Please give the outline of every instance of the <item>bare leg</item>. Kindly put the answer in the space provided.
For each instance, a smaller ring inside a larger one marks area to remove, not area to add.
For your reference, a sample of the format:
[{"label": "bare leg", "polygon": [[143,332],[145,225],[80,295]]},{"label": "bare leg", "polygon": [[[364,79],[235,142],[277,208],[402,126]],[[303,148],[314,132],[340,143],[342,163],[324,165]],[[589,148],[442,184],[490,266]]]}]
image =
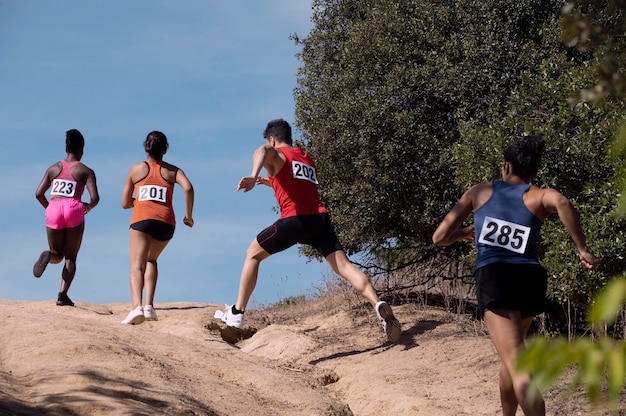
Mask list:
[{"label": "bare leg", "polygon": [[76,227],[65,230],[65,246],[64,250],[65,264],[62,273],[62,280],[60,290],[61,293],[66,295],[73,281],[76,271],[76,259],[81,246],[84,229],[84,222],[82,224]]},{"label": "bare leg", "polygon": [[541,395],[538,391],[534,391],[535,399],[531,402],[529,401],[530,391],[530,375],[526,373],[518,373],[515,369],[519,351],[533,318],[521,318],[519,311],[495,310],[496,311],[487,310],[484,317],[490,337],[501,359],[500,382],[500,394],[504,416],[514,416],[518,405],[521,407],[526,416],[545,416],[545,404]]},{"label": "bare leg", "polygon": [[49,262],[53,264],[58,264],[63,260],[65,252],[65,244],[66,234],[65,229],[53,229],[48,227],[46,228],[50,254],[51,254]]},{"label": "bare leg", "polygon": [[169,242],[170,241],[160,241],[152,239],[150,243],[149,251],[147,257],[147,261],[144,274],[144,282],[146,305],[154,305],[154,299],[157,281],[158,279],[158,268],[157,259]]},{"label": "bare leg", "polygon": [[375,307],[380,300],[374,289],[368,276],[353,264],[349,260],[343,250],[338,250],[326,256],[326,259],[333,271],[348,281],[354,288],[354,289],[364,297]]},{"label": "bare leg", "polygon": [[251,296],[255,288],[258,276],[260,262],[271,255],[261,247],[255,237],[247,249],[247,250],[241,274],[238,296],[235,306],[238,310],[244,311]]},{"label": "bare leg", "polygon": [[132,303],[132,309],[142,305],[142,295],[144,284],[144,276],[146,269],[146,265],[150,244],[151,237],[147,234],[136,230],[130,229],[130,287]]},{"label": "bare leg", "polygon": [[78,226],[73,228],[57,230],[47,227],[47,233],[50,250],[50,263],[56,264],[65,259],[65,263],[62,272],[62,277],[60,289],[60,293],[66,295],[74,278],[76,271],[76,259],[81,246],[84,229],[84,222]]}]

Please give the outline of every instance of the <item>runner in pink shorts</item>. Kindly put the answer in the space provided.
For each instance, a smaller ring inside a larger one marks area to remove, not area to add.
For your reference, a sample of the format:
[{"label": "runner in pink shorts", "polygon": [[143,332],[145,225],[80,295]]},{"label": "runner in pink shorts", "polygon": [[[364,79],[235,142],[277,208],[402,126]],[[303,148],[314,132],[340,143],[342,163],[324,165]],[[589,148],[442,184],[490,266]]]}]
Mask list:
[{"label": "runner in pink shorts", "polygon": [[66,228],[73,228],[83,224],[85,217],[85,209],[83,204],[80,199],[74,198],[64,198],[60,199],[53,199],[50,201],[45,213],[45,218],[46,226],[55,230],[62,230]]},{"label": "runner in pink shorts", "polygon": [[[36,191],[36,198],[46,210],[45,219],[49,248],[41,253],[33,268],[34,277],[40,277],[49,263],[57,264],[65,259],[62,275],[61,287],[56,304],[60,306],[75,306],[67,294],[76,272],[76,259],[83,237],[85,215],[98,204],[99,198],[94,171],[80,162],[83,155],[84,145],[84,138],[78,130],[73,129],[66,132],[66,158],[54,164],[47,169]],[[86,186],[90,196],[90,203],[82,203],[81,198]],[[46,197],[46,193],[50,188],[50,201]]]}]

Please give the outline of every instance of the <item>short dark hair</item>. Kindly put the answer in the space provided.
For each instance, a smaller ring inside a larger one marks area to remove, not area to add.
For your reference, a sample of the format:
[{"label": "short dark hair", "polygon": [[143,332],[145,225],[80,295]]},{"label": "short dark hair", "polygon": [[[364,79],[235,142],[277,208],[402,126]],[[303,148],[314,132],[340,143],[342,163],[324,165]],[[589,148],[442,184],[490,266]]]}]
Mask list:
[{"label": "short dark hair", "polygon": [[66,153],[75,153],[80,151],[84,149],[84,145],[85,143],[84,138],[80,131],[76,129],[73,129],[66,131]]},{"label": "short dark hair", "polygon": [[504,149],[503,154],[505,162],[509,162],[512,168],[512,172],[517,175],[524,178],[530,178],[538,172],[540,165],[542,156],[545,146],[545,140],[540,136],[532,136],[524,136],[508,146]]},{"label": "short dark hair", "polygon": [[169,146],[167,138],[163,132],[157,131],[151,131],[147,136],[144,142],[144,148],[145,152],[156,159],[160,159],[166,152]]},{"label": "short dark hair", "polygon": [[277,141],[281,143],[285,143],[291,146],[293,144],[291,127],[288,122],[283,119],[274,119],[276,120],[269,121],[263,133],[263,136],[266,140],[270,136],[274,136]]}]

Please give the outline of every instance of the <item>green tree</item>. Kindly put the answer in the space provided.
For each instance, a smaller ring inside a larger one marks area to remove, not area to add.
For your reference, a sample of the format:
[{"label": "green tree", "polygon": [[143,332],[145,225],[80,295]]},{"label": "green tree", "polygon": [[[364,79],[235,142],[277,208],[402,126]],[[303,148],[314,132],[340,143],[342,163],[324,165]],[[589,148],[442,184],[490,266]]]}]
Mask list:
[{"label": "green tree", "polygon": [[[315,0],[313,4],[313,29],[306,38],[294,37],[302,47],[298,85],[295,91],[296,121],[307,149],[315,156],[319,171],[323,200],[330,209],[341,240],[349,251],[379,254],[383,250],[416,247],[427,252],[431,248],[430,237],[439,220],[458,196],[452,159],[454,149],[460,139],[460,124],[469,119],[486,120],[497,118],[522,72],[537,69],[541,61],[564,49],[555,39],[561,2],[545,0],[437,1],[409,0]],[[397,266],[407,257],[394,257]]]}]

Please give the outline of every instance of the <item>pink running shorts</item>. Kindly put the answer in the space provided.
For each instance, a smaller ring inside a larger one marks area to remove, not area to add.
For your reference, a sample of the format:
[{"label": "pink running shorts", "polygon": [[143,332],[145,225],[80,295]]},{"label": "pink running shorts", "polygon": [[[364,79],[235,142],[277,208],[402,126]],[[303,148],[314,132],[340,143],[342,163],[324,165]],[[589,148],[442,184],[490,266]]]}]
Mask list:
[{"label": "pink running shorts", "polygon": [[46,226],[53,229],[57,229],[73,228],[78,226],[84,222],[84,207],[82,202],[75,198],[51,199],[45,213],[45,218]]}]

